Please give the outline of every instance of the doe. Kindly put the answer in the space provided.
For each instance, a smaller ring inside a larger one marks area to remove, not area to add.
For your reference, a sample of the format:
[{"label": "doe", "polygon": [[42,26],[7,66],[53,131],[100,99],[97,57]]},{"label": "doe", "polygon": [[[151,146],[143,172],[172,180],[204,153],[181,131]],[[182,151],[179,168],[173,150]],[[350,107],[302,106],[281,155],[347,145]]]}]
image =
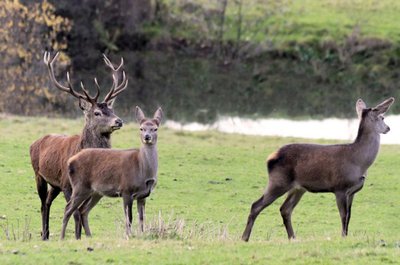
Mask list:
[{"label": "doe", "polygon": [[88,148],[83,150],[69,159],[68,164],[70,182],[73,190],[71,198],[65,209],[61,234],[61,239],[65,238],[65,233],[68,221],[75,210],[79,209],[82,219],[82,224],[85,230],[86,236],[91,236],[88,221],[88,215],[90,211],[99,201],[103,196],[114,197],[122,197],[126,223],[126,233],[128,237],[131,235],[132,213],[132,208],[133,200],[137,199],[137,207],[139,218],[139,228],[142,233],[145,208],[145,199],[149,196],[157,181],[158,160],[157,145],[157,131],[163,115],[161,108],[156,111],[152,119],[145,118],[144,114],[140,108],[136,106],[136,119],[140,126],[140,136],[142,144],[140,149],[117,150]]},{"label": "doe", "polygon": [[279,150],[268,157],[267,164],[269,175],[269,182],[265,192],[259,199],[252,204],[246,227],[242,236],[243,241],[248,241],[255,221],[260,212],[275,201],[279,197],[287,192],[288,196],[280,208],[281,214],[289,239],[296,238],[291,223],[292,211],[306,191],[313,192],[331,192],[335,194],[342,224],[342,236],[347,236],[354,194],[362,189],[368,169],[376,158],[380,144],[380,133],[386,134],[390,129],[384,122],[384,114],[394,102],[394,98],[390,98],[373,108],[367,108],[365,103],[360,98],[356,103],[356,109],[360,122],[357,136],[354,142],[350,144],[327,145],[305,144],[292,144],[283,146]]}]

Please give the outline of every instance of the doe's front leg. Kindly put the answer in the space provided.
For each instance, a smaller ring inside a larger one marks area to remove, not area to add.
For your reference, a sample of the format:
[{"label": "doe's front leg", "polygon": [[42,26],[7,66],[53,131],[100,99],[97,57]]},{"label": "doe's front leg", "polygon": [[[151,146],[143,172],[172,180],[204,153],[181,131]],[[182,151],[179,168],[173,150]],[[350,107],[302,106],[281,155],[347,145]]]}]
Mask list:
[{"label": "doe's front leg", "polygon": [[129,194],[125,194],[127,195],[123,195],[123,203],[125,218],[125,224],[126,236],[129,238],[131,236],[132,232],[131,233],[132,219],[132,211],[133,197]]},{"label": "doe's front leg", "polygon": [[139,232],[143,233],[144,231],[144,225],[145,207],[145,198],[141,199],[138,199],[137,202],[138,220],[139,226]]}]

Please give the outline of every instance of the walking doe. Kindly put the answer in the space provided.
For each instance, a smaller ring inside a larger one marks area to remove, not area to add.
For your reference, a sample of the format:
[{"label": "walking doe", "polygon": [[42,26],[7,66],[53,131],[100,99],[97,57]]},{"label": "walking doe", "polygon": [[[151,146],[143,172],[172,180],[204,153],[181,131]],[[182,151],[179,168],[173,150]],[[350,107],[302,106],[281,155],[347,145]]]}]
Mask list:
[{"label": "walking doe", "polygon": [[379,150],[381,133],[386,134],[390,129],[384,122],[384,114],[394,102],[394,98],[390,98],[373,108],[367,108],[365,103],[360,98],[356,103],[356,110],[360,120],[358,134],[354,142],[349,144],[327,145],[305,144],[291,144],[283,146],[279,150],[268,157],[267,164],[269,175],[269,183],[263,195],[252,204],[246,227],[242,236],[243,241],[248,241],[255,221],[260,212],[275,201],[279,197],[288,192],[288,196],[280,208],[281,214],[289,239],[296,238],[291,223],[292,211],[306,191],[313,192],[331,192],[335,194],[342,224],[342,236],[347,236],[352,204],[355,193],[362,189],[367,174],[367,170],[373,163]]},{"label": "walking doe", "polygon": [[78,208],[82,218],[82,223],[87,236],[91,236],[88,221],[88,215],[90,211],[99,201],[103,196],[114,197],[122,197],[126,223],[126,233],[128,237],[131,235],[132,213],[132,208],[133,200],[137,199],[137,207],[139,218],[139,228],[142,233],[145,209],[145,201],[155,186],[157,181],[158,160],[157,145],[157,131],[163,115],[161,108],[156,111],[152,119],[145,118],[144,114],[140,108],[136,106],[136,119],[140,126],[140,136],[142,145],[139,149],[117,150],[88,148],[83,150],[69,159],[68,164],[70,182],[73,190],[71,198],[65,209],[61,234],[61,239],[65,238],[65,233],[67,225],[72,213]]},{"label": "walking doe", "polygon": [[[72,192],[68,177],[67,166],[67,160],[82,149],[90,147],[95,148],[111,148],[111,142],[110,137],[113,131],[120,129],[123,124],[122,120],[114,114],[112,106],[116,97],[127,88],[128,81],[123,71],[122,74],[122,81],[118,82],[121,68],[123,64],[123,58],[119,67],[114,67],[108,58],[104,54],[104,60],[107,66],[112,69],[113,83],[109,92],[105,97],[103,102],[98,102],[100,91],[96,78],[95,83],[98,92],[92,98],[81,82],[83,94],[76,91],[72,86],[68,72],[67,75],[67,86],[63,85],[56,80],[54,69],[54,64],[60,54],[58,52],[52,59],[49,52],[44,53],[44,61],[49,71],[50,79],[58,89],[71,95],[79,100],[79,105],[85,116],[85,124],[81,134],[71,136],[51,134],[43,137],[35,141],[30,147],[30,154],[32,166],[35,173],[35,178],[37,189],[41,202],[42,228],[42,239],[45,240],[49,239],[49,220],[50,208],[54,199],[63,191],[66,201],[69,201]],[[78,212],[74,214],[75,222],[75,237],[80,239],[81,231],[80,217]]]}]

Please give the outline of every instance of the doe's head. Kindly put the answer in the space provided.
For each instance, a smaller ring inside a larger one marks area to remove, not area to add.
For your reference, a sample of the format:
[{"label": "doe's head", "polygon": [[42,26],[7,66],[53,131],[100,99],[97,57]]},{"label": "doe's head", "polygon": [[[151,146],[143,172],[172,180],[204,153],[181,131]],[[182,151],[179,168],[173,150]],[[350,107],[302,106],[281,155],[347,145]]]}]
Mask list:
[{"label": "doe's head", "polygon": [[356,109],[358,116],[363,124],[364,128],[365,129],[373,131],[377,133],[381,133],[385,134],[390,131],[390,127],[384,122],[384,115],[388,110],[394,101],[393,97],[385,100],[373,108],[368,108],[362,99],[358,99],[356,103]]},{"label": "doe's head", "polygon": [[140,133],[141,140],[143,144],[152,145],[156,144],[157,142],[157,135],[158,127],[160,126],[162,118],[163,118],[163,112],[161,108],[158,108],[155,113],[154,112],[153,118],[146,118],[143,112],[140,108],[141,107],[136,106],[135,117],[136,115],[136,121],[137,121],[139,125]]}]

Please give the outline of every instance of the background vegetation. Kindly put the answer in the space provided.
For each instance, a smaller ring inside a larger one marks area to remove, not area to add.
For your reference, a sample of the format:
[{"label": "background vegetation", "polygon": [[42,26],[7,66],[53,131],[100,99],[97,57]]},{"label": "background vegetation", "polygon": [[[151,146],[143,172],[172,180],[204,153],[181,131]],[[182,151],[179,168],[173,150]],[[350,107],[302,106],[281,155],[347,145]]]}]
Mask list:
[{"label": "background vegetation", "polygon": [[[267,182],[264,162],[267,155],[279,146],[300,139],[274,138],[223,134],[214,132],[189,133],[159,128],[159,141],[160,168],[158,185],[147,201],[146,233],[126,240],[123,234],[125,230],[121,198],[103,198],[89,215],[93,238],[76,241],[73,237],[73,221],[68,227],[66,241],[59,241],[65,199],[60,195],[53,203],[50,220],[50,242],[41,242],[40,201],[36,192],[34,177],[29,160],[28,147],[32,141],[45,134],[52,132],[71,134],[79,132],[83,121],[73,120],[1,116],[0,147],[0,264],[227,264],[344,264],[397,264],[400,257],[400,225],[398,203],[400,199],[398,175],[398,165],[400,161],[400,149],[396,146],[383,146],[374,165],[370,168],[364,188],[356,195],[353,205],[349,236],[345,239],[340,237],[341,229],[340,220],[333,193],[306,194],[296,208],[292,217],[297,240],[289,242],[278,210],[284,198],[280,198],[263,212],[257,220],[249,243],[242,242],[240,238],[252,202],[259,198]],[[139,147],[138,126],[130,124],[113,134],[113,146],[117,148]],[[135,217],[134,232],[138,224]]]},{"label": "background vegetation", "polygon": [[[133,105],[163,106],[168,117],[176,120],[208,122],[220,115],[323,117],[328,116],[349,117],[353,112],[353,103],[359,96],[372,103],[389,96],[399,96],[400,25],[397,18],[400,13],[400,3],[395,0],[326,0],[322,1],[308,0],[301,1],[285,0],[197,0],[113,0],[61,1],[5,0],[0,3],[0,16],[3,36],[0,46],[0,53],[3,59],[0,66],[0,111],[19,114],[77,115],[77,108],[72,108],[67,95],[60,94],[48,81],[46,70],[40,59],[44,50],[60,50],[64,53],[59,64],[59,78],[65,78],[65,71],[69,69],[76,84],[82,79],[89,86],[93,85],[92,78],[97,75],[104,90],[110,85],[111,79],[101,59],[101,53],[109,54],[115,62],[121,55],[125,58],[130,87],[118,101],[118,113],[127,116]],[[392,110],[397,114],[400,109],[396,104]]]}]

